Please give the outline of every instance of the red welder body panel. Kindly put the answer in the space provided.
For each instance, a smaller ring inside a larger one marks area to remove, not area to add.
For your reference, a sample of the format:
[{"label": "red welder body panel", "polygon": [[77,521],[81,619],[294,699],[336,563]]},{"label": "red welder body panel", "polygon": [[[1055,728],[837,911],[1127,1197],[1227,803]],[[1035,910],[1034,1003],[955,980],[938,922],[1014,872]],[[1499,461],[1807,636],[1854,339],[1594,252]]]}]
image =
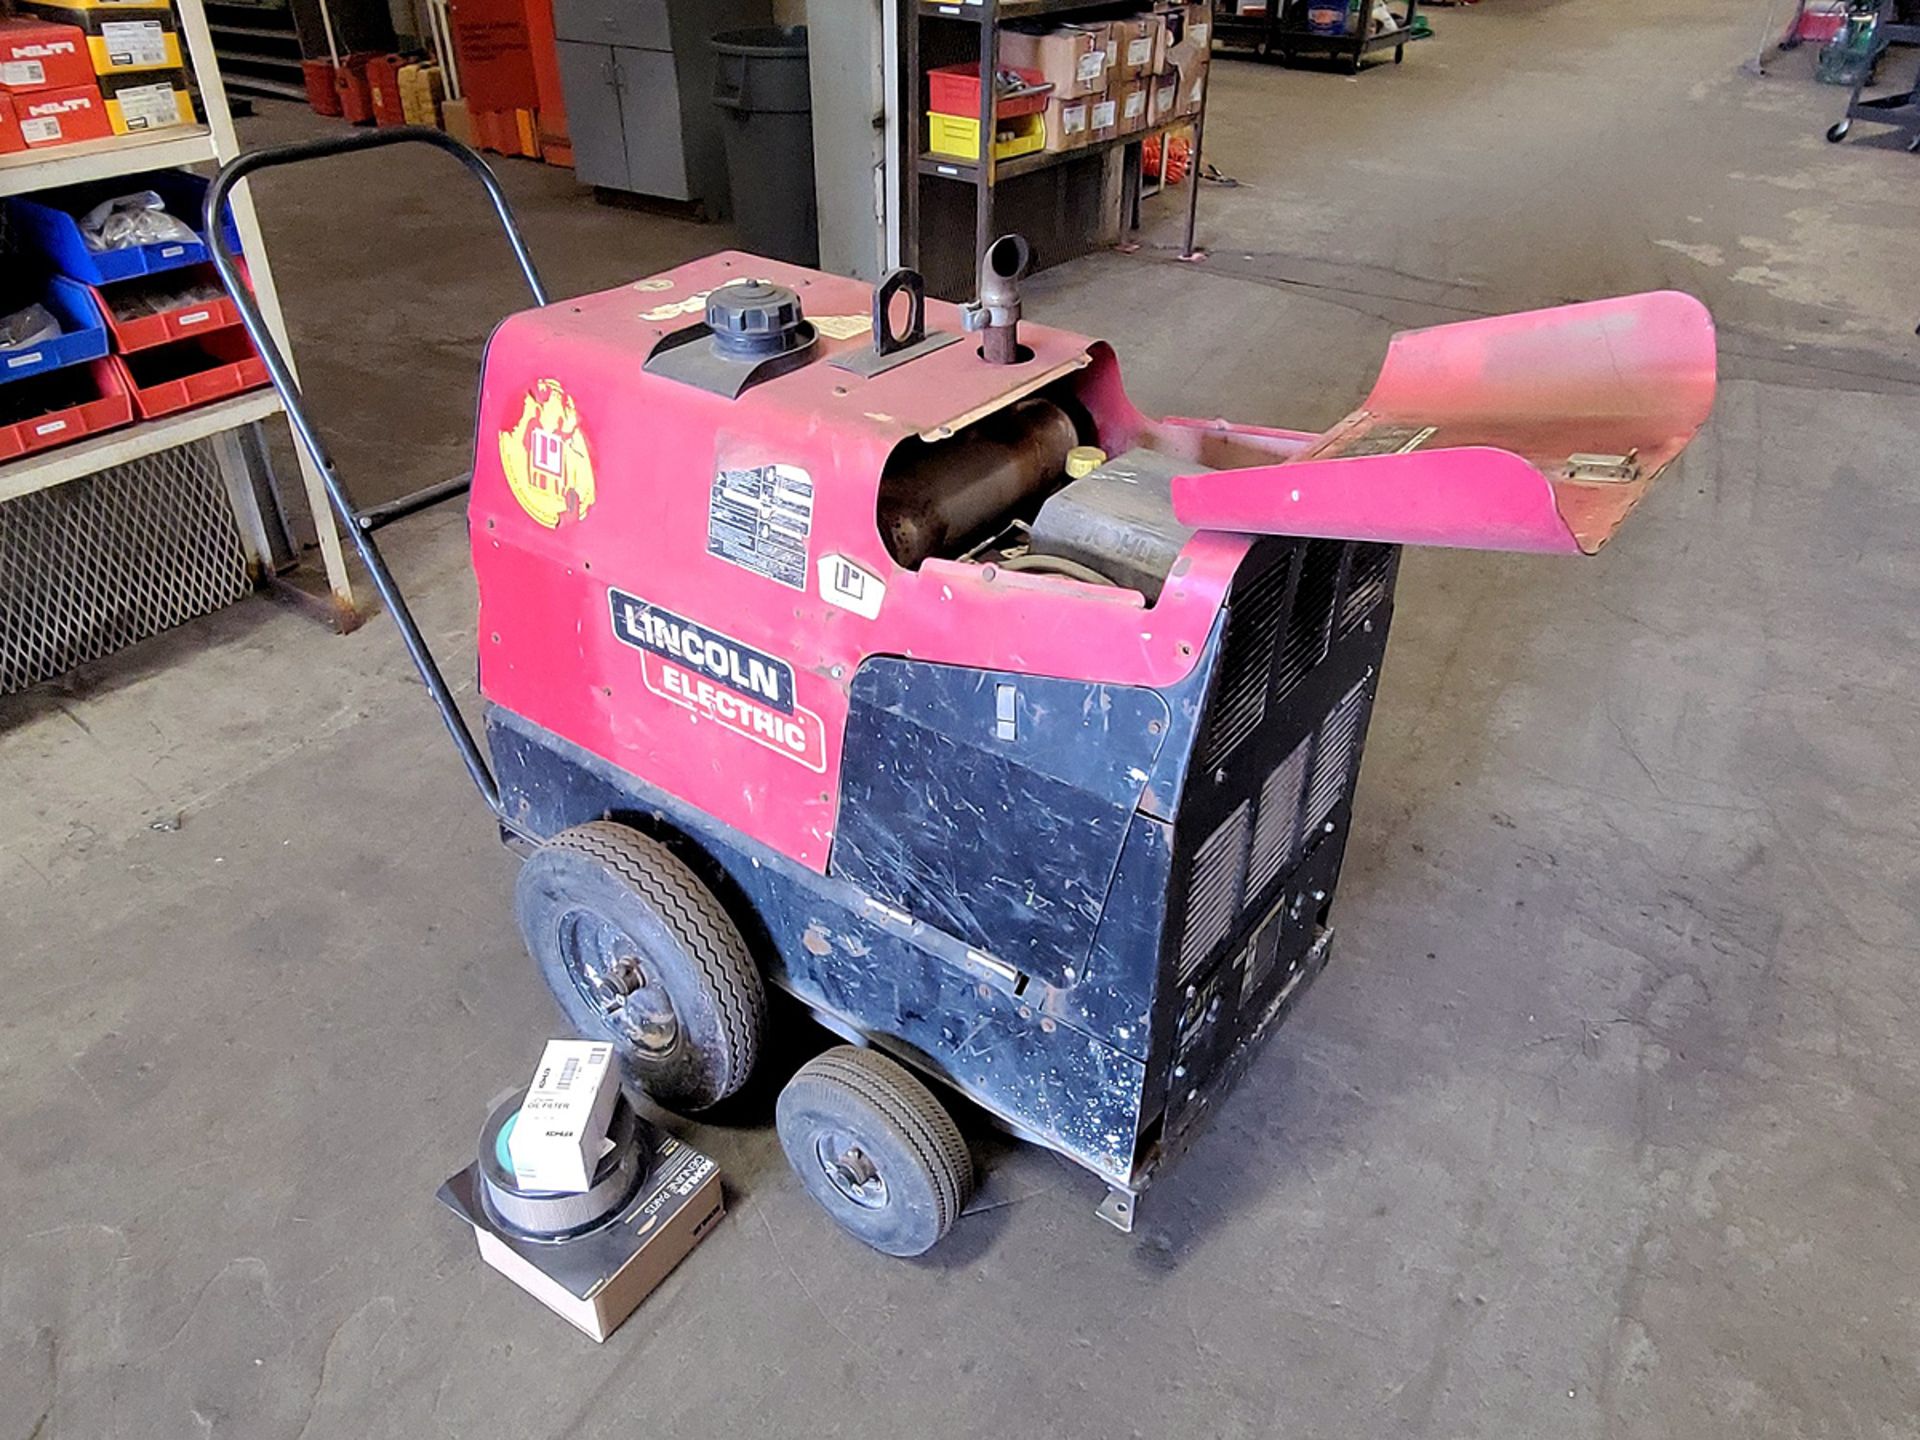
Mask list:
[{"label": "red welder body panel", "polygon": [[[1101,344],[1040,326],[1022,327],[1034,358],[1011,368],[983,364],[971,337],[868,380],[826,363],[823,356],[728,400],[641,369],[659,337],[700,320],[704,292],[747,274],[793,287],[816,322],[868,315],[869,286],[739,254],[720,254],[623,288],[513,316],[493,336],[483,376],[470,522],[478,584],[481,685],[486,696],[814,869],[825,871],[835,823],[842,741],[853,674],[865,657],[883,654],[1040,675],[1147,686],[1169,685],[1191,671],[1249,540],[1205,533],[1191,540],[1159,602],[1149,609],[1135,592],[930,559],[916,572],[895,565],[877,529],[878,479],[895,447],[921,444],[1042,385],[1070,376],[1111,453],[1148,441],[1201,461],[1226,427],[1147,420],[1124,399],[1112,354]],[[797,544],[759,569],[710,552],[717,477],[779,466],[811,487],[810,502],[785,507],[781,521]],[[765,673],[716,675],[674,647],[648,649],[616,626],[624,597],[702,628],[791,673],[788,685],[754,686]],[[1311,439],[1284,432],[1250,432],[1245,442],[1280,459]],[[869,333],[833,340],[828,322],[818,343],[829,351],[868,347]],[[929,328],[959,330],[957,309],[931,301]],[[848,597],[848,575],[865,593]]]},{"label": "red welder body panel", "polygon": [[[1020,331],[1032,357],[1011,367],[985,364],[970,336],[868,379],[827,363],[837,351],[866,350],[872,291],[865,284],[730,252],[622,288],[511,317],[493,337],[484,371],[470,520],[480,598],[481,685],[487,697],[815,870],[825,871],[834,833],[849,690],[860,663],[875,654],[1105,684],[1168,687],[1192,671],[1250,541],[1245,532],[1580,554],[1598,550],[1705,420],[1715,389],[1712,320],[1687,296],[1660,293],[1446,326],[1398,336],[1368,404],[1322,436],[1180,418],[1150,421],[1128,401],[1106,345],[1036,324]],[[1194,528],[1155,605],[1128,589],[931,558],[914,571],[895,565],[878,531],[880,476],[895,450],[937,442],[1028,393],[1068,387],[1109,455],[1146,447],[1206,468],[1173,480],[1173,512]],[[699,322],[708,291],[751,276],[792,287],[822,335],[807,362],[726,398],[642,368],[660,339]],[[958,309],[931,301],[929,328],[959,331]]]}]

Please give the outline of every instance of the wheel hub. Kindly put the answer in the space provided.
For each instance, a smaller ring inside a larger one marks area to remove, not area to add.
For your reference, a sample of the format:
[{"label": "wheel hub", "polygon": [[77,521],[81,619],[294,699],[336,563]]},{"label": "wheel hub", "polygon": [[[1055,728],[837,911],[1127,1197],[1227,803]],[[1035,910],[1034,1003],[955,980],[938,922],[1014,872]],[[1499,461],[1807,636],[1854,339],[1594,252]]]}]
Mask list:
[{"label": "wheel hub", "polygon": [[852,1203],[864,1209],[874,1210],[885,1207],[888,1201],[888,1191],[884,1176],[857,1141],[843,1134],[829,1131],[821,1134],[815,1141],[815,1153],[822,1170],[835,1190]]},{"label": "wheel hub", "polygon": [[561,950],[567,974],[579,994],[628,1050],[645,1057],[662,1057],[674,1051],[679,1039],[679,1024],[669,994],[650,969],[636,942],[619,927],[592,913],[583,911],[567,916],[562,924]]}]

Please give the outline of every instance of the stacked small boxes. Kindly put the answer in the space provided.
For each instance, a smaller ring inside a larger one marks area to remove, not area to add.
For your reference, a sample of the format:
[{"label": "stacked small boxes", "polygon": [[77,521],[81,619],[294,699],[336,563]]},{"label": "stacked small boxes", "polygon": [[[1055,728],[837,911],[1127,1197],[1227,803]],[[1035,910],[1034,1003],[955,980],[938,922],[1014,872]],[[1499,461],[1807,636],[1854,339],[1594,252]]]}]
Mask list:
[{"label": "stacked small boxes", "polygon": [[1185,3],[1172,6],[1163,12],[1167,27],[1167,41],[1149,94],[1149,125],[1159,127],[1198,115],[1204,105],[1211,48],[1212,21],[1211,6],[1206,3]]},{"label": "stacked small boxes", "polygon": [[113,132],[91,61],[85,33],[77,27],[23,16],[0,22],[0,153],[69,143],[108,136]]},{"label": "stacked small boxes", "polygon": [[[0,25],[0,57],[16,50],[11,60],[0,58],[0,86],[7,88],[24,145],[53,145],[191,123],[194,117],[178,32],[170,5],[157,0],[21,0],[22,16]],[[36,62],[48,77],[36,83],[32,78]]]},{"label": "stacked small boxes", "polygon": [[1052,88],[1044,110],[1044,149],[1059,153],[1139,133],[1197,113],[1204,99],[1211,26],[1210,4],[1200,2],[1163,5],[1119,20],[1065,24],[1043,29],[1008,28],[999,36],[1002,63],[1039,73]]}]

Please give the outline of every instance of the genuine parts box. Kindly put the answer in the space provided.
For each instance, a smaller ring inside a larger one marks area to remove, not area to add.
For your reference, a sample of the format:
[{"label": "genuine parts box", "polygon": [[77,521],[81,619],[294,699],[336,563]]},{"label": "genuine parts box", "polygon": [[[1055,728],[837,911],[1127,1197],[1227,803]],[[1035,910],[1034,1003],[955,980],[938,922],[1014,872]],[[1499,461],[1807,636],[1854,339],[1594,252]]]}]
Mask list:
[{"label": "genuine parts box", "polygon": [[595,1341],[603,1342],[717,1223],[725,1211],[718,1167],[710,1158],[668,1135],[653,1142],[653,1164],[628,1203],[606,1223],[577,1238],[561,1241],[528,1239],[496,1222],[482,1198],[476,1165],[468,1167],[442,1185],[437,1198],[473,1227],[481,1258]]}]

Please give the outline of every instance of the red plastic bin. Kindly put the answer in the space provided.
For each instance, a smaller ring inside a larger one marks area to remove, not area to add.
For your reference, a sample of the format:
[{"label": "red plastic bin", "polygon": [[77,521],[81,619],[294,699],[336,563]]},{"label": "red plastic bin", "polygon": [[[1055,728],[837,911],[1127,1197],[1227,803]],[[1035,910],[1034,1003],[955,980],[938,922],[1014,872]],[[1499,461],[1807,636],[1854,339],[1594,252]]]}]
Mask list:
[{"label": "red plastic bin", "polygon": [[[978,117],[980,103],[978,62],[937,67],[928,71],[930,110],[941,114]],[[997,97],[995,114],[997,120],[1038,113],[1045,109],[1052,87],[1042,72],[1021,67],[1001,66],[1001,72],[1018,74],[1027,89]]]},{"label": "red plastic bin", "polygon": [[342,114],[341,98],[335,84],[334,67],[330,61],[309,59],[302,62],[303,79],[309,105],[316,114],[338,119]]},{"label": "red plastic bin", "polygon": [[[0,463],[129,424],[134,414],[128,387],[119,366],[110,358],[17,382],[19,389],[12,392],[16,397],[28,394],[32,386],[73,398],[53,403],[45,412],[10,423],[0,423]],[[91,390],[95,398],[87,398],[83,392]]]},{"label": "red plastic bin", "polygon": [[334,74],[335,87],[338,94],[343,118],[350,123],[358,125],[371,123],[375,117],[371,88],[368,76],[368,64],[377,56],[370,52],[352,54],[343,58]]},{"label": "red plastic bin", "polygon": [[90,287],[113,340],[114,349],[120,353],[132,353],[179,340],[230,328],[240,323],[239,311],[231,298],[223,293],[213,300],[191,303],[160,313],[122,320],[116,317],[112,305],[128,291],[158,285],[175,285],[185,281],[219,282],[216,269],[210,264],[101,287]]},{"label": "red plastic bin", "polygon": [[267,384],[267,370],[242,328],[234,327],[134,353],[110,357],[131,393],[134,408],[143,419],[155,419]]},{"label": "red plastic bin", "polygon": [[399,88],[399,71],[411,62],[399,53],[369,58],[366,69],[370,103],[376,124],[381,127],[398,126],[407,124]]}]

